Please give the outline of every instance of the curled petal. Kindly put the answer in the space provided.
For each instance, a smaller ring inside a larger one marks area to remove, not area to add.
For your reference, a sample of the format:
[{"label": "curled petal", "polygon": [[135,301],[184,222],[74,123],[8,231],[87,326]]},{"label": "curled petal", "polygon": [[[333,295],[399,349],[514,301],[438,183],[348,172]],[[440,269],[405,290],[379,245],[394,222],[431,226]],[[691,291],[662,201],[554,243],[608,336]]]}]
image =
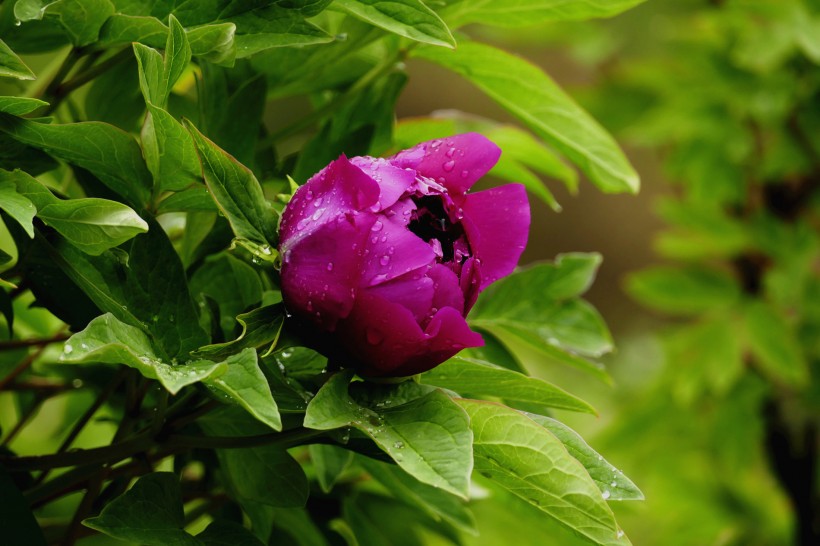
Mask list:
[{"label": "curled petal", "polygon": [[510,184],[467,195],[462,204],[464,215],[463,224],[475,258],[481,263],[481,281],[479,289],[482,290],[496,280],[511,273],[515,267],[526,245],[530,223],[530,210],[524,186],[519,184]]},{"label": "curled petal", "polygon": [[368,377],[393,377],[411,375],[425,371],[442,362],[463,348],[483,345],[481,335],[471,331],[458,311],[449,307],[440,310],[423,332],[409,309],[375,294],[363,291],[359,295],[349,316],[339,323],[337,331],[338,338],[358,360],[357,369],[361,375]]},{"label": "curled petal", "polygon": [[415,182],[415,173],[395,166],[384,159],[364,156],[352,158],[351,162],[378,183],[380,190],[377,210],[386,210],[395,204],[399,199]]},{"label": "curled petal", "polygon": [[449,192],[455,195],[462,195],[479,179],[491,169],[499,159],[501,151],[495,144],[481,134],[475,133],[466,133],[442,139],[423,142],[412,148],[401,152],[390,158],[390,163],[403,168],[412,168],[422,175],[443,184]]},{"label": "curled petal", "polygon": [[384,215],[380,215],[371,228],[366,241],[366,253],[363,266],[362,286],[372,286],[386,282],[434,262],[435,254],[428,244],[406,228],[398,215],[389,218]]},{"label": "curled petal", "polygon": [[446,307],[451,307],[463,315],[464,309],[465,299],[459,284],[459,279],[455,273],[447,267],[441,264],[437,264],[431,268],[428,277],[434,282],[434,294],[432,298],[432,308],[436,310],[442,309]]},{"label": "curled petal", "polygon": [[376,214],[368,212],[352,217],[341,215],[329,222],[322,224],[315,229],[313,236],[300,239],[284,252],[281,273],[281,287],[285,304],[292,312],[306,316],[323,329],[333,331],[339,319],[347,316],[352,309],[355,296],[354,287],[359,286],[362,268],[362,251]]},{"label": "curled petal", "polygon": [[293,246],[296,241],[314,234],[319,227],[343,214],[367,210],[378,202],[380,190],[378,183],[352,163],[344,155],[315,175],[304,185],[297,190],[283,213],[280,228],[280,248],[284,251]]}]

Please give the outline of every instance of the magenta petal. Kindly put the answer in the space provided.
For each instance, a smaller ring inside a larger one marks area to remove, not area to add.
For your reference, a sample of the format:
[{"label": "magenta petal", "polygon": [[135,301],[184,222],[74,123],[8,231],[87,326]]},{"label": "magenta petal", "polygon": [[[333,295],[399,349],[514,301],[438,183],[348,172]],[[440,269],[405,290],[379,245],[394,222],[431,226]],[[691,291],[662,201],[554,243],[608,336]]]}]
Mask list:
[{"label": "magenta petal", "polygon": [[454,272],[444,265],[437,264],[431,268],[428,277],[434,282],[434,294],[432,298],[432,308],[437,310],[447,307],[451,307],[463,315],[465,300],[459,282],[458,278]]},{"label": "magenta petal", "polygon": [[424,275],[424,270],[417,270],[387,282],[364,289],[363,292],[374,294],[392,302],[397,303],[409,310],[413,315],[416,321],[420,322],[430,315],[431,308],[435,307],[434,300],[434,293],[435,287],[434,280]]},{"label": "magenta petal", "polygon": [[359,285],[362,268],[362,251],[375,215],[367,211],[351,218],[343,216],[321,225],[315,229],[313,236],[297,240],[292,247],[284,251],[281,273],[281,287],[286,306],[294,312],[305,315],[324,329],[332,331],[336,326],[337,321],[350,313],[355,296],[354,287]]},{"label": "magenta petal", "polygon": [[380,189],[379,203],[378,210],[384,210],[394,205],[398,200],[415,182],[415,173],[395,166],[386,160],[381,158],[364,157],[352,157],[351,162],[374,180],[378,182]]},{"label": "magenta petal", "polygon": [[350,315],[338,325],[337,336],[359,360],[356,367],[360,374],[366,377],[391,377],[413,375],[430,369],[465,348],[484,345],[480,335],[470,330],[464,318],[453,308],[445,307],[436,314],[423,333],[408,309],[364,290],[357,299]]},{"label": "magenta petal", "polygon": [[432,264],[435,259],[435,254],[428,244],[416,235],[407,229],[398,215],[389,218],[385,215],[380,215],[368,234],[362,281],[362,286],[374,286],[416,270],[428,264]]},{"label": "magenta petal", "polygon": [[481,263],[481,290],[496,280],[511,273],[515,267],[526,245],[530,222],[530,210],[524,186],[519,184],[510,184],[467,195],[462,204],[464,215],[462,222],[471,245],[474,257]]},{"label": "magenta petal", "polygon": [[394,375],[393,371],[419,352],[424,353],[426,348],[426,340],[423,332],[410,311],[401,305],[365,290],[360,292],[349,316],[338,324],[337,335],[339,340],[359,362],[351,362],[363,376],[373,377]]},{"label": "magenta petal", "polygon": [[461,290],[464,295],[464,314],[468,314],[476,302],[480,292],[481,278],[481,267],[474,257],[471,257],[463,264],[460,277],[460,282]]},{"label": "magenta petal", "polygon": [[283,212],[280,228],[280,247],[287,250],[293,241],[311,235],[322,225],[345,213],[367,210],[379,201],[379,184],[353,164],[344,155],[315,175],[304,185],[298,189]]},{"label": "magenta petal", "polygon": [[429,370],[453,356],[463,349],[470,347],[479,347],[484,345],[484,341],[481,335],[471,330],[466,321],[459,312],[451,307],[444,307],[438,311],[426,328],[425,335],[427,342],[415,355],[409,358],[399,367],[393,370],[390,375],[401,377],[413,375]]},{"label": "magenta petal", "polygon": [[467,133],[421,143],[413,148],[400,152],[389,159],[395,166],[412,168],[422,175],[443,184],[450,193],[457,195],[464,194],[474,183],[491,169],[499,159],[501,151],[495,144],[479,133]]}]

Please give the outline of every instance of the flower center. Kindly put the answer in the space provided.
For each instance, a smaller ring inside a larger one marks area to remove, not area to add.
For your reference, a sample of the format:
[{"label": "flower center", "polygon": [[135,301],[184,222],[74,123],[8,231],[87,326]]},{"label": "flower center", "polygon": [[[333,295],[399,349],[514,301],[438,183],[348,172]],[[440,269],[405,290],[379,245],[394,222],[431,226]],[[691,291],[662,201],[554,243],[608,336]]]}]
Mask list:
[{"label": "flower center", "polygon": [[408,226],[409,230],[426,242],[436,239],[440,244],[443,255],[441,261],[445,263],[457,261],[459,264],[468,258],[470,254],[469,247],[464,230],[460,222],[453,223],[441,197],[436,194],[412,198],[417,207]]}]

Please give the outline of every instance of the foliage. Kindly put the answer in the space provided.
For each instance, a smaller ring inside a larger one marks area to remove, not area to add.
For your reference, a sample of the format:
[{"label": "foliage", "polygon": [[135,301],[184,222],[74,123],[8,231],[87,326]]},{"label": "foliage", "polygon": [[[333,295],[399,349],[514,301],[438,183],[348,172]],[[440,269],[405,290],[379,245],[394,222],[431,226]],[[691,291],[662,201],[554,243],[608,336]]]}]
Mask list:
[{"label": "foliage", "polygon": [[[663,373],[625,403],[623,414],[600,440],[608,449],[628,453],[629,459],[653,459],[641,478],[651,504],[651,518],[637,511],[644,524],[630,526],[637,541],[678,545],[705,544],[816,544],[820,538],[818,522],[820,421],[820,345],[820,150],[818,108],[820,101],[820,6],[814,1],[725,0],[693,1],[658,3],[630,14],[611,27],[578,27],[552,39],[585,47],[571,35],[600,35],[603,46],[592,56],[600,77],[587,98],[592,111],[634,143],[659,152],[674,189],[659,203],[658,212],[667,225],[654,242],[662,263],[629,276],[626,285],[630,295],[657,314],[673,317],[660,334],[666,361]],[[624,41],[627,28],[654,28]]]},{"label": "foliage", "polygon": [[[555,409],[594,413],[590,405],[556,385],[527,375],[532,359],[577,367],[602,380],[608,376],[595,360],[613,348],[609,332],[595,309],[582,299],[601,261],[597,254],[569,254],[516,272],[482,296],[470,323],[488,342],[413,380],[393,384],[364,382],[303,345],[279,293],[278,217],[298,184],[339,155],[375,154],[462,131],[464,126],[497,138],[506,156],[492,174],[526,184],[534,196],[558,207],[537,172],[575,188],[578,175],[562,161],[565,156],[605,192],[635,192],[637,176],[611,137],[536,65],[471,38],[467,23],[513,27],[533,22],[611,16],[639,2],[632,0],[573,4],[548,0],[516,1],[515,16],[501,16],[489,1],[299,0],[295,1],[7,0],[0,2],[0,284],[0,425],[4,434],[0,462],[0,519],[5,534],[24,544],[83,542],[95,532],[141,544],[417,544],[429,536],[457,544],[476,531],[469,498],[487,490],[501,511],[512,494],[541,514],[532,523],[586,544],[628,544],[607,502],[642,498],[640,491],[566,426],[548,416]],[[409,57],[430,61],[465,77],[511,113],[522,127],[463,116],[394,123],[394,105],[407,78],[402,61]],[[760,353],[796,352],[776,334]],[[767,330],[773,309],[760,308],[749,322]],[[283,111],[298,104],[289,122]]]}]

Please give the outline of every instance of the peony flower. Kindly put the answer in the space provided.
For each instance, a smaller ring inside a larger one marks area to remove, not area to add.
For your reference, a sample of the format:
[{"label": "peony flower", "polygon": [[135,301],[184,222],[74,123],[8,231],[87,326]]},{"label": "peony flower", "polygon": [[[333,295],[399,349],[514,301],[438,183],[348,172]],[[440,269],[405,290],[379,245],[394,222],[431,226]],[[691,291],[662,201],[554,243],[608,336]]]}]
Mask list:
[{"label": "peony flower", "polygon": [[497,162],[501,150],[480,134],[470,133],[423,143],[387,159],[368,157],[339,157],[297,190],[282,216],[280,229],[281,285],[285,305],[294,316],[310,321],[335,348],[330,352],[365,377],[401,377],[429,370],[464,348],[484,345],[481,336],[469,328],[465,319],[480,292],[496,280],[512,272],[524,248],[531,218],[524,186],[514,183],[474,193],[466,191]]}]

